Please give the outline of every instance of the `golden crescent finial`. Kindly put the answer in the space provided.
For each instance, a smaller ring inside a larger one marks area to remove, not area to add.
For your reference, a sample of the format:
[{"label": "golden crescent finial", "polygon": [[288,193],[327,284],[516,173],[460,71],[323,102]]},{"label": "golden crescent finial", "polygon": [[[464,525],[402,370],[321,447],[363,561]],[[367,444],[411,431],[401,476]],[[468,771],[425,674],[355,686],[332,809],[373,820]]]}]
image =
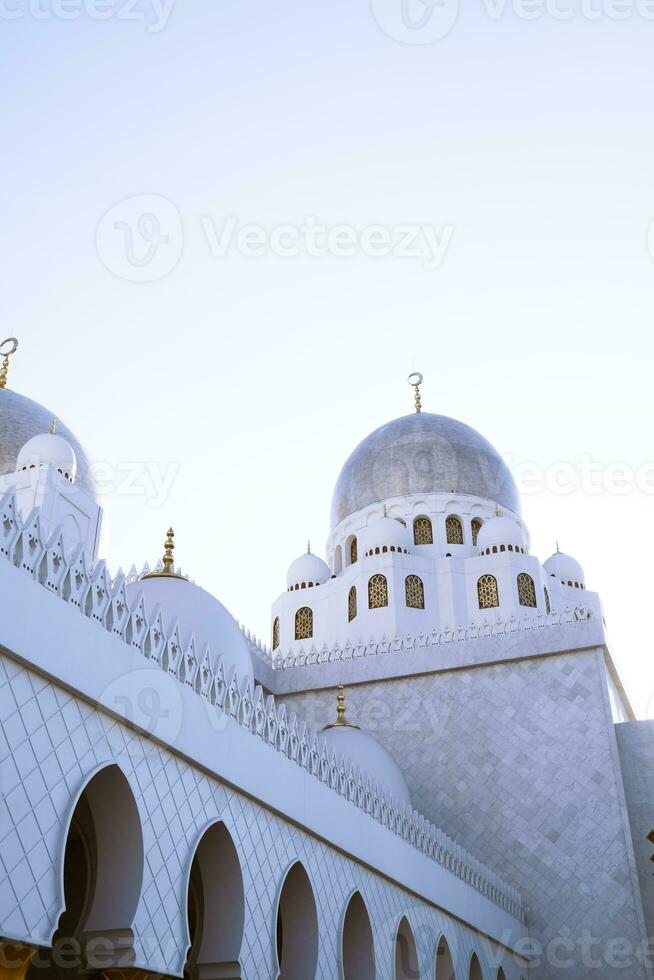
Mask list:
[{"label": "golden crescent finial", "polygon": [[0,389],[6,388],[9,364],[9,358],[15,353],[19,345],[18,339],[11,337],[0,342],[0,354],[3,358],[0,370]]},{"label": "golden crescent finial", "polygon": [[423,382],[424,378],[422,374],[416,371],[411,373],[408,378],[408,382],[415,390],[415,394],[414,398],[415,402],[415,409],[416,413],[420,413],[422,409],[420,390],[420,386]]},{"label": "golden crescent finial", "polygon": [[164,548],[163,565],[163,574],[169,575],[174,573],[174,561],[173,552],[175,547],[174,540],[174,531],[171,526],[168,530]]}]

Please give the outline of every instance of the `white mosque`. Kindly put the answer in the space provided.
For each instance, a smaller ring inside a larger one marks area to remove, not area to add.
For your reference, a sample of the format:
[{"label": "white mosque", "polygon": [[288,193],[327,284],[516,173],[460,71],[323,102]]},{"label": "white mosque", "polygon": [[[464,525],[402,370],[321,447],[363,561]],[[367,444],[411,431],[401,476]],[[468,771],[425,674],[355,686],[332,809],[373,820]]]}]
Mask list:
[{"label": "white mosque", "polygon": [[422,411],[419,375],[412,375],[416,411],[381,426],[353,450],[336,481],[325,559],[308,551],[289,566],[285,588],[271,604],[271,644],[261,645],[214,597],[190,581],[175,563],[172,528],[156,566],[112,574],[98,553],[102,517],[89,459],[72,433],[46,409],[6,386],[16,340],[0,345],[0,770],[0,979],[188,977],[199,980],[569,980],[654,978],[654,722],[636,721],[610,655],[600,601],[577,560],[558,551],[543,563],[532,553],[512,474],[490,443],[463,422]]}]

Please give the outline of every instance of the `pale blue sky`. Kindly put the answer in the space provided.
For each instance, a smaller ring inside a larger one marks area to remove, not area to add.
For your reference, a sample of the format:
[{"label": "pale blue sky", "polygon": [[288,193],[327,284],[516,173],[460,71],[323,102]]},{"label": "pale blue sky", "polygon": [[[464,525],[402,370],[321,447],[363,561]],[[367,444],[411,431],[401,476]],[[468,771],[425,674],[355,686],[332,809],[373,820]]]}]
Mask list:
[{"label": "pale blue sky", "polygon": [[[589,456],[605,464],[623,461],[633,470],[653,459],[650,377],[653,351],[654,265],[646,243],[654,211],[653,24],[632,7],[630,20],[574,18],[562,23],[544,9],[539,20],[525,21],[508,6],[500,19],[490,19],[482,2],[465,2],[450,34],[433,44],[403,44],[383,33],[367,3],[176,2],[162,31],[152,33],[153,7],[141,5],[148,19],[127,21],[123,4],[103,23],[84,13],[66,22],[43,0],[38,20],[26,0],[4,0],[20,17],[0,20],[4,48],[0,74],[3,102],[3,334],[18,334],[22,346],[12,365],[11,386],[49,405],[78,433],[96,459],[124,469],[126,462],[174,464],[174,480],[163,504],[155,505],[156,490],[107,493],[107,552],[112,568],[158,557],[167,524],[176,525],[179,561],[238,616],[267,638],[269,602],[284,588],[286,567],[311,538],[319,552],[327,535],[331,492],[342,462],[367,431],[412,407],[405,377],[415,366],[425,373],[424,406],[473,424],[516,464],[532,460],[544,467]],[[654,715],[650,607],[654,494],[641,487],[627,493],[532,493],[523,502],[535,553],[546,559],[557,540],[585,565],[588,584],[602,593],[616,658],[638,711]],[[442,265],[427,271],[421,257],[251,257],[231,248],[225,258],[212,257],[200,219],[220,230],[227,215],[270,231],[281,224],[298,227],[309,215],[328,226],[427,225],[452,232]],[[101,218],[120,201],[142,194],[164,196],[184,229],[164,246],[179,260],[168,276],[151,282],[129,282],[102,263],[95,237]]]}]

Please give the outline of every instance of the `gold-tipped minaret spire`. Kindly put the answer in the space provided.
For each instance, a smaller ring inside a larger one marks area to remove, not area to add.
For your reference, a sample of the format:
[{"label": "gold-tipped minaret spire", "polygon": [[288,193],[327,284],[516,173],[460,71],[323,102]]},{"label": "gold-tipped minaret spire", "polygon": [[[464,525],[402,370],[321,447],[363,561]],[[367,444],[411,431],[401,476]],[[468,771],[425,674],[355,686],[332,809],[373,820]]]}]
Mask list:
[{"label": "gold-tipped minaret spire", "polygon": [[151,572],[143,577],[145,579],[157,577],[172,577],[184,579],[184,576],[175,571],[173,554],[175,547],[174,539],[175,533],[172,527],[169,527],[164,545],[164,554],[162,560],[162,569]]},{"label": "gold-tipped minaret spire", "polygon": [[0,389],[6,388],[9,366],[9,359],[16,351],[18,347],[18,339],[11,337],[0,342],[0,355],[3,359],[0,369]]},{"label": "gold-tipped minaret spire", "polygon": [[416,371],[411,373],[408,378],[408,382],[414,389],[415,413],[421,413],[422,409],[420,387],[424,379],[422,374]]},{"label": "gold-tipped minaret spire", "polygon": [[334,728],[345,727],[353,729],[357,729],[360,727],[350,723],[347,719],[346,714],[345,687],[340,683],[338,687],[337,704],[337,716],[336,721],[323,727],[323,731]]}]

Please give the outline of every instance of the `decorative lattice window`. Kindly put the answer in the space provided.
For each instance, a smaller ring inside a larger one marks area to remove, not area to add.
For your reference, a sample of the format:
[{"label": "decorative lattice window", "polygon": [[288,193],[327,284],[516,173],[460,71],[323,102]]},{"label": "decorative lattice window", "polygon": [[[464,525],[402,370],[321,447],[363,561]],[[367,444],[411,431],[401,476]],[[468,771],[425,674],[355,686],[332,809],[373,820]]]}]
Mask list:
[{"label": "decorative lattice window", "polygon": [[349,591],[348,596],[348,622],[350,622],[357,617],[357,594],[356,587],[352,586]]},{"label": "decorative lattice window", "polygon": [[550,614],[551,610],[551,606],[550,599],[548,591],[546,587],[544,587],[544,594],[546,614]]},{"label": "decorative lattice window", "polygon": [[300,640],[312,638],[313,634],[313,611],[308,607],[303,607],[296,611],[295,620],[295,639]]},{"label": "decorative lattice window", "polygon": [[417,575],[408,575],[405,580],[405,584],[406,606],[411,608],[424,609],[425,607],[424,586],[422,581]]},{"label": "decorative lattice window", "polygon": [[526,573],[520,573],[517,577],[517,585],[520,605],[528,607],[537,607],[537,603],[535,586],[533,578]]},{"label": "decorative lattice window", "polygon": [[482,526],[482,521],[476,518],[474,518],[471,523],[472,541],[473,545],[476,546],[478,534]]},{"label": "decorative lattice window", "polygon": [[446,520],[446,539],[448,544],[463,544],[463,529],[462,524],[458,517],[450,516]]},{"label": "decorative lattice window", "polygon": [[421,545],[433,544],[433,532],[431,519],[424,517],[417,517],[414,521],[413,527],[414,531],[414,544]]},{"label": "decorative lattice window", "polygon": [[358,557],[358,548],[357,539],[355,536],[350,543],[350,564],[356,564]]},{"label": "decorative lattice window", "polygon": [[276,617],[273,623],[272,632],[272,649],[275,650],[279,647],[280,643],[280,622],[279,617]]},{"label": "decorative lattice window", "polygon": [[369,609],[385,607],[388,605],[388,587],[386,577],[381,574],[376,574],[369,580],[368,587]]},{"label": "decorative lattice window", "polygon": [[486,609],[499,606],[499,597],[497,581],[494,575],[486,574],[479,579],[477,585],[479,609]]}]

